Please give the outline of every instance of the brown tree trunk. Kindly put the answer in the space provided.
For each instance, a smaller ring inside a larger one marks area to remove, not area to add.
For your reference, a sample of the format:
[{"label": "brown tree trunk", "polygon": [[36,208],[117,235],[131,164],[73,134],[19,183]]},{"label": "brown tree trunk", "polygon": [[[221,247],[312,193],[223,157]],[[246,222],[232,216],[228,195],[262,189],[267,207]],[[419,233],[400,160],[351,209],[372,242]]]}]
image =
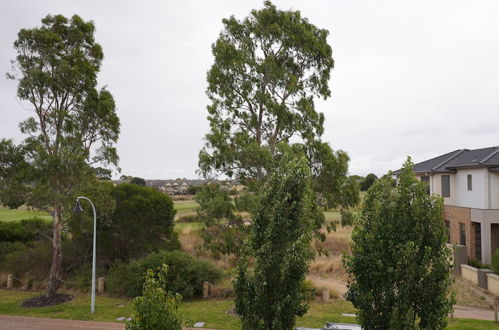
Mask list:
[{"label": "brown tree trunk", "polygon": [[51,297],[55,296],[59,287],[60,283],[60,277],[62,256],[61,241],[62,224],[61,217],[61,206],[57,206],[54,208],[53,219],[53,228],[52,251],[52,262],[50,270],[46,296]]}]

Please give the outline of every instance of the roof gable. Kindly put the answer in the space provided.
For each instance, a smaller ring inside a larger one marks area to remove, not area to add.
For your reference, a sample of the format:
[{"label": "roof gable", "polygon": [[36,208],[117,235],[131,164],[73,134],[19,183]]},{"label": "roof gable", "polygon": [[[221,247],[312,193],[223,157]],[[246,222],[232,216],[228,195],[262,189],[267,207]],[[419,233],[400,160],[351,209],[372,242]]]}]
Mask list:
[{"label": "roof gable", "polygon": [[[450,152],[416,164],[414,166],[414,172],[419,173],[442,172],[454,172],[457,168],[468,167],[482,167],[499,168],[499,147],[497,146],[472,150],[466,149],[461,149]],[[401,170],[397,170],[393,174],[399,174]]]}]

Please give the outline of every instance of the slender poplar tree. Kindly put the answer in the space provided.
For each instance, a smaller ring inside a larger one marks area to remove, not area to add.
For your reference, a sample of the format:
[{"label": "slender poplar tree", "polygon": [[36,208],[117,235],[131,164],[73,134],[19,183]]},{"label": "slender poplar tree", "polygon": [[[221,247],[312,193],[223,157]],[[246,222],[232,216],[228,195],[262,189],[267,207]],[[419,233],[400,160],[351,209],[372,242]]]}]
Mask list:
[{"label": "slender poplar tree", "polygon": [[302,285],[308,270],[308,265],[315,255],[310,245],[314,231],[313,217],[314,207],[310,182],[311,174],[305,158],[289,158],[285,157],[264,187],[262,197],[258,206],[246,249],[246,258],[241,258],[235,282],[236,310],[242,319],[243,330],[287,330],[292,328],[297,317],[306,313],[308,307]]}]

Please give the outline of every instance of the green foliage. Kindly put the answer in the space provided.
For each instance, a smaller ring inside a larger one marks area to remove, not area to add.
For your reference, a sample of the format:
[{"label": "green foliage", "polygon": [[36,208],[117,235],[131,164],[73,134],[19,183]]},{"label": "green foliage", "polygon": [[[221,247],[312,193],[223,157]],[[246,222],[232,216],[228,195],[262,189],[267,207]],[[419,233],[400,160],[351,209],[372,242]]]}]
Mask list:
[{"label": "green foliage", "polygon": [[341,212],[341,226],[345,227],[346,226],[352,226],[354,223],[356,217],[355,216],[352,212],[348,212],[342,209],[340,212]]},{"label": "green foliage", "polygon": [[94,41],[95,28],[92,22],[86,22],[76,15],[69,19],[61,15],[53,16],[49,15],[42,19],[42,27],[30,29],[21,29],[14,44],[17,56],[13,62],[14,70],[11,79],[19,78],[17,94],[20,99],[28,102],[34,107],[34,116],[27,119],[20,124],[21,132],[28,136],[22,146],[25,162],[30,163],[29,177],[21,178],[17,181],[28,180],[34,189],[29,196],[32,202],[52,206],[60,200],[64,200],[78,185],[83,178],[93,172],[89,166],[89,162],[117,163],[118,158],[113,144],[118,140],[119,128],[119,120],[115,112],[115,105],[112,95],[106,89],[96,90],[97,77],[103,57],[101,46]]},{"label": "green foliage", "polygon": [[253,212],[256,207],[258,203],[258,196],[255,194],[250,192],[246,192],[239,195],[239,196],[235,198],[235,207],[238,211],[243,212],[248,212],[253,213]]},{"label": "green foliage", "polygon": [[[357,183],[347,179],[349,156],[343,151],[334,151],[329,144],[320,140],[323,133],[324,114],[316,112],[314,98],[327,98],[332,94],[327,84],[334,64],[331,48],[327,42],[328,31],[317,27],[304,18],[299,11],[280,11],[269,1],[265,1],[263,9],[251,11],[250,15],[241,21],[233,17],[223,20],[224,28],[212,48],[214,63],[208,73],[207,95],[212,103],[208,106],[210,131],[205,137],[205,145],[199,155],[199,170],[206,177],[222,174],[228,177],[235,177],[257,194],[271,173],[277,168],[282,157],[291,153],[298,157],[306,156],[312,172],[312,188],[316,194],[315,201],[318,208],[348,208],[357,204],[359,200]],[[217,225],[212,229],[208,226],[205,238],[223,234]],[[316,235],[323,240],[318,228],[325,224],[321,215],[315,217]],[[238,240],[232,241],[237,244],[229,248],[233,251],[239,249]],[[231,236],[240,235],[235,229]],[[291,144],[291,138],[298,143]]]},{"label": "green foliage", "polygon": [[[97,211],[97,244],[99,252],[99,263],[101,267],[107,267],[117,259],[128,261],[134,258],[140,258],[153,251],[162,250],[172,250],[180,248],[176,233],[173,231],[175,211],[173,203],[170,197],[151,188],[127,183],[114,186],[110,181],[101,181],[94,179],[80,193],[93,201]],[[66,243],[67,247],[73,250],[66,260],[69,268],[74,269],[90,261],[92,249],[93,233],[93,213],[90,205],[82,202],[84,213],[72,213],[67,221],[72,243]],[[75,256],[74,260],[69,260],[71,256]]]},{"label": "green foliage", "polygon": [[148,268],[145,278],[142,295],[134,299],[134,312],[131,321],[127,322],[126,329],[133,330],[181,330],[182,328],[179,314],[178,313],[178,306],[181,300],[181,296],[170,292],[166,289],[168,281],[167,282],[168,267],[165,265],[157,269],[157,273]]},{"label": "green foliage", "polygon": [[0,242],[20,242],[25,243],[39,239],[50,235],[52,230],[51,224],[45,220],[34,217],[36,218],[22,220],[18,221],[2,222],[0,220]]},{"label": "green foliage", "polygon": [[365,329],[444,329],[447,323],[447,317],[453,305],[453,300],[449,293],[452,282],[451,272],[452,268],[450,250],[446,247],[447,235],[442,216],[443,212],[443,200],[437,196],[429,196],[426,191],[426,185],[417,180],[413,172],[413,164],[409,159],[404,165],[398,186],[393,187],[390,179],[380,179],[368,190],[360,218],[353,233],[352,256],[345,258],[345,266],[352,279],[348,286],[347,298],[358,310],[358,319]]},{"label": "green foliage", "polygon": [[16,146],[11,140],[1,139],[0,142],[0,203],[12,209],[18,208],[26,202],[27,198],[27,194],[29,190],[29,186],[25,179],[28,175],[30,166],[29,165],[25,158],[25,151],[23,146]]},{"label": "green foliage", "polygon": [[304,297],[307,301],[310,301],[314,299],[317,294],[317,290],[314,285],[310,280],[304,280],[301,285],[301,289]]},{"label": "green foliage", "polygon": [[307,146],[302,147],[309,161],[309,165],[312,171],[312,189],[317,193],[316,202],[320,205],[327,209],[338,208],[338,207],[347,208],[356,206],[359,202],[359,187],[355,180],[347,176],[349,156],[344,152],[340,150],[335,152],[328,143],[315,141]]},{"label": "green foliage", "polygon": [[111,180],[112,176],[112,171],[109,169],[108,169],[101,167],[97,167],[93,169],[96,175],[99,180]]},{"label": "green foliage", "polygon": [[223,275],[222,270],[206,260],[195,258],[181,251],[161,251],[151,254],[146,257],[139,259],[128,264],[118,261],[110,268],[108,279],[108,286],[111,293],[126,294],[131,297],[140,295],[145,273],[147,269],[155,269],[164,264],[168,265],[169,269],[167,280],[170,290],[180,294],[185,298],[191,298],[201,295],[203,282],[207,281],[211,283],[215,283],[221,279]]},{"label": "green foliage", "polygon": [[1,269],[7,270],[19,277],[27,273],[32,277],[40,279],[46,277],[49,271],[51,263],[51,242],[47,240],[38,240],[25,245],[26,249],[19,248],[5,256],[5,261]]},{"label": "green foliage", "polygon": [[[296,317],[305,314],[308,308],[306,301],[307,293],[303,288],[308,266],[314,255],[310,247],[313,234],[314,226],[311,216],[313,196],[310,187],[310,171],[304,158],[299,159],[287,158],[282,161],[280,166],[265,185],[261,199],[255,214],[254,223],[252,227],[246,252],[248,259],[241,260],[237,269],[237,275],[234,285],[236,296],[236,311],[241,316],[243,329],[291,329],[295,323]],[[254,259],[254,267],[250,267],[249,261]]]},{"label": "green foliage", "polygon": [[496,249],[494,255],[492,257],[491,266],[493,271],[497,274],[499,274],[499,249]]},{"label": "green foliage", "polygon": [[[13,63],[13,72],[7,77],[18,80],[17,97],[31,106],[33,114],[19,124],[21,132],[27,136],[21,145],[11,150],[9,157],[0,156],[0,185],[7,188],[9,192],[1,194],[2,203],[12,206],[17,206],[22,202],[35,206],[52,210],[53,218],[53,256],[47,295],[54,296],[60,283],[59,278],[62,256],[61,243],[64,212],[72,202],[73,193],[79,190],[82,184],[96,175],[90,164],[100,163],[117,165],[118,157],[114,144],[118,141],[120,123],[115,111],[115,104],[112,94],[105,89],[97,90],[97,77],[103,58],[102,48],[94,39],[95,28],[93,22],[86,22],[76,15],[69,19],[61,15],[47,15],[42,21],[42,27],[20,30],[14,48],[17,54]],[[20,173],[9,180],[8,172]],[[0,147],[0,153],[4,154],[5,150],[10,148]],[[5,157],[10,168],[5,169]],[[5,147],[6,141],[0,143]]]},{"label": "green foliage", "polygon": [[246,230],[242,218],[235,214],[235,207],[227,191],[223,189],[217,184],[210,184],[199,190],[195,199],[200,206],[197,210],[198,220],[203,223],[202,234],[205,246],[211,251],[216,254],[220,253],[225,254],[239,254]]},{"label": "green foliage", "polygon": [[147,253],[161,249],[166,249],[169,244],[171,249],[180,247],[173,232],[175,210],[170,197],[151,188],[132,184],[120,184],[113,188],[111,194],[116,206],[112,214],[108,217],[101,219],[100,224],[102,230],[100,234],[101,245],[110,257],[111,262],[115,259],[128,260],[146,255]]},{"label": "green foliage", "polygon": [[363,191],[367,191],[374,183],[378,178],[375,174],[371,173],[367,175],[361,183],[360,186],[360,190]]},{"label": "green foliage", "polygon": [[469,265],[476,268],[481,269],[489,269],[490,267],[490,265],[484,264],[477,260],[470,260],[468,261],[468,265]]},{"label": "green foliage", "polygon": [[7,256],[8,255],[12,253],[18,253],[27,249],[26,245],[23,243],[18,241],[14,242],[2,241],[0,239],[0,271],[8,271],[7,267],[6,266],[5,260]]},{"label": "green foliage", "polygon": [[137,177],[133,177],[130,181],[131,184],[134,184],[142,186],[146,186],[146,182],[143,178]]},{"label": "green foliage", "polygon": [[200,186],[189,186],[187,190],[187,194],[190,195],[196,195],[200,188],[203,188]]},{"label": "green foliage", "polygon": [[207,75],[208,85],[207,94],[212,103],[208,107],[211,131],[206,136],[206,144],[199,156],[199,166],[202,173],[206,176],[212,173],[222,173],[230,177],[234,176],[243,181],[255,179],[262,180],[271,169],[277,146],[280,142],[288,143],[290,137],[297,135],[305,141],[313,141],[323,133],[324,115],[315,111],[314,97],[326,98],[330,96],[328,82],[333,64],[332,51],[327,42],[328,31],[318,28],[302,17],[299,11],[280,11],[270,1],[266,1],[264,9],[251,11],[251,15],[241,21],[233,17],[223,20],[224,28],[211,48],[215,61]]}]

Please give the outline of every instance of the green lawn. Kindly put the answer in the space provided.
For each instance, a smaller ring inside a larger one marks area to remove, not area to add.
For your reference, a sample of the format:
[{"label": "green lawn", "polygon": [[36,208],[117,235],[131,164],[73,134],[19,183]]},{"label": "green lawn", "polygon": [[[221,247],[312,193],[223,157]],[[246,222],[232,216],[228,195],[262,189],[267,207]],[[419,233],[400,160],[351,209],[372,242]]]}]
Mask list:
[{"label": "green lawn", "polygon": [[326,221],[330,222],[331,221],[340,221],[341,217],[340,212],[336,211],[325,211],[324,213],[323,211]]},{"label": "green lawn", "polygon": [[[52,218],[47,212],[39,211],[31,211],[23,206],[18,209],[11,209],[0,207],[0,221],[13,221],[18,220],[29,219],[34,217],[38,217],[49,220],[52,220]],[[192,201],[178,201],[174,203],[174,207],[177,211],[177,216],[195,212],[195,208],[199,206],[196,202]]]},{"label": "green lawn", "polygon": [[175,201],[174,203],[174,207],[177,212],[177,216],[195,212],[195,207],[196,209],[199,205],[199,204],[193,201]]},{"label": "green lawn", "polygon": [[0,207],[0,221],[13,221],[18,220],[29,219],[35,217],[39,217],[47,220],[51,220],[52,218],[47,212],[39,211],[30,211],[25,207],[23,206],[18,209],[11,209]]},{"label": "green lawn", "polygon": [[202,223],[198,222],[187,223],[177,222],[175,224],[174,230],[180,234],[180,233],[187,232],[198,231],[201,229],[202,225]]},{"label": "green lawn", "polygon": [[[37,295],[38,293],[20,291],[0,290],[0,314],[69,319],[103,321],[116,322],[116,318],[122,316],[127,317],[131,315],[132,307],[131,301],[127,299],[114,298],[102,296],[98,296],[96,300],[96,314],[90,314],[89,309],[90,298],[88,295],[78,296],[72,301],[61,305],[51,307],[31,309],[25,309],[18,307],[24,299]],[[240,330],[240,324],[239,319],[227,313],[235,307],[232,300],[195,300],[183,302],[179,309],[182,316],[191,322],[205,322],[205,327],[228,330]],[[320,327],[328,321],[332,322],[355,323],[355,318],[341,316],[342,313],[355,313],[351,304],[345,301],[334,300],[328,303],[312,302],[308,313],[297,321],[297,326]],[[456,319],[450,322],[448,329],[466,330],[499,328],[494,322],[464,319]],[[117,307],[123,303],[124,307]]]}]

